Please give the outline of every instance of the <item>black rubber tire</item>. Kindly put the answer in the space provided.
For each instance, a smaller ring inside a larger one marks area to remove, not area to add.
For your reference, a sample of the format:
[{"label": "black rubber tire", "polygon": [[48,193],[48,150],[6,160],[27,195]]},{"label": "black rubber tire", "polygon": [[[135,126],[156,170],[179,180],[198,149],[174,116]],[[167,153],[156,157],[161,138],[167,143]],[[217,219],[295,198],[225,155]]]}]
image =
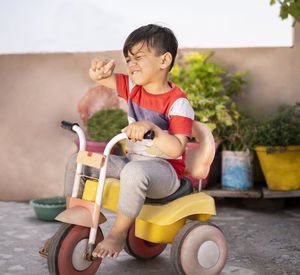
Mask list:
[{"label": "black rubber tire", "polygon": [[168,244],[162,243],[153,243],[139,238],[135,236],[135,224],[133,224],[130,228],[128,232],[127,238],[125,244],[124,250],[130,255],[138,259],[144,260],[148,259],[152,259],[156,257],[163,252],[163,251],[167,245]]},{"label": "black rubber tire", "polygon": [[[84,270],[79,271],[73,266],[72,261],[72,253],[77,243],[82,240],[89,238],[89,234],[90,228],[69,224],[63,224],[54,235],[49,247],[47,260],[49,272],[52,275],[73,275],[77,274],[86,275],[90,275],[96,273],[101,263],[101,259],[92,262],[90,266]],[[98,228],[96,240],[96,244],[102,240],[103,240],[103,236],[102,231]],[[61,270],[61,266],[63,266],[63,270]]]},{"label": "black rubber tire", "polygon": [[[182,227],[177,233],[173,241],[170,255],[172,264],[177,274],[210,275],[219,274],[225,266],[228,252],[227,243],[225,237],[220,229],[216,226],[207,222],[189,222]],[[201,252],[199,261],[199,255],[200,247],[205,250],[205,254],[206,256],[201,259]],[[212,254],[211,259],[207,258],[211,250]]]}]

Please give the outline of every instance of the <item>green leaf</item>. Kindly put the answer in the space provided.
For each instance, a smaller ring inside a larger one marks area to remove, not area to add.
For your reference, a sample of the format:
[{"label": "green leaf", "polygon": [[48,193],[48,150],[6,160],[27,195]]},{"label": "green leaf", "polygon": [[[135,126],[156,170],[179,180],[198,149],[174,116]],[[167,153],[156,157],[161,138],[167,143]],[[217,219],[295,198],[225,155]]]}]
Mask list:
[{"label": "green leaf", "polygon": [[[293,24],[293,28],[295,26],[295,22],[297,21],[300,22],[300,1],[298,0],[287,0],[281,1],[283,0],[277,0],[280,5],[281,5],[280,10],[280,14],[279,14],[282,19],[283,20],[287,19],[289,15],[293,16],[295,20]],[[271,0],[270,3],[270,5],[274,5],[276,2],[276,0]]]}]

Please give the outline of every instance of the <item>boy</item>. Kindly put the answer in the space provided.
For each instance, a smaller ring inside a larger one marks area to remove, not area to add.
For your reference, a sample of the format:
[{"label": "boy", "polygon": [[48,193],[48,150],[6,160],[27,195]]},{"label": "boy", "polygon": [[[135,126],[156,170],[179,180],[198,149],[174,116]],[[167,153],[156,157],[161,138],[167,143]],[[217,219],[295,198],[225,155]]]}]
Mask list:
[{"label": "boy", "polygon": [[[99,57],[92,60],[89,72],[90,78],[101,84],[117,91],[118,95],[126,100],[128,104],[128,115],[129,125],[122,130],[128,135],[127,148],[128,154],[124,157],[113,156],[109,157],[107,176],[111,177],[120,178],[120,193],[116,220],[107,237],[97,245],[93,252],[93,257],[117,257],[124,246],[128,230],[138,215],[144,203],[145,197],[160,198],[168,196],[178,189],[184,168],[185,149],[188,139],[191,135],[192,124],[194,117],[194,112],[184,93],[172,83],[168,82],[168,74],[174,63],[177,52],[178,43],[173,33],[170,29],[156,25],[150,24],[141,27],[131,33],[124,44],[123,51],[127,64],[127,75],[113,73],[115,65],[113,60],[109,60]],[[148,130],[153,130],[155,134],[152,147],[142,138]]]}]

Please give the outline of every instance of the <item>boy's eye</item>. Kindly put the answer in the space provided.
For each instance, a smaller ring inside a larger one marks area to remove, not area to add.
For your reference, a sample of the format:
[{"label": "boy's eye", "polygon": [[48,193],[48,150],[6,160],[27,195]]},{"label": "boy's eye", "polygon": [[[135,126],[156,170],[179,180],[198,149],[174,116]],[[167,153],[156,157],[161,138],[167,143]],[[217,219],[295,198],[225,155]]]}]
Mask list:
[{"label": "boy's eye", "polygon": [[131,60],[138,60],[142,59],[143,55],[136,55],[131,57],[125,58],[125,62],[128,64]]}]

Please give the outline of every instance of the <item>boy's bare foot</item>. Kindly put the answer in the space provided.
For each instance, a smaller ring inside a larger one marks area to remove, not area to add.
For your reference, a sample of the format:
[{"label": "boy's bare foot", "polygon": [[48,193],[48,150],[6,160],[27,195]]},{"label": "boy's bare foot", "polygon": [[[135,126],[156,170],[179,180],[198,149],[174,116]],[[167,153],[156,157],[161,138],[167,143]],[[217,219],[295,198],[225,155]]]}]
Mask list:
[{"label": "boy's bare foot", "polygon": [[119,233],[109,233],[109,235],[102,241],[97,245],[92,254],[95,257],[101,258],[110,257],[116,258],[124,247],[127,234]]},{"label": "boy's bare foot", "polygon": [[132,218],[125,215],[120,211],[119,212],[118,210],[116,219],[114,224],[107,237],[97,245],[92,254],[92,256],[100,258],[111,257],[116,258],[124,247],[126,238],[127,237],[127,233],[130,227],[133,223],[135,219],[136,218]]}]

